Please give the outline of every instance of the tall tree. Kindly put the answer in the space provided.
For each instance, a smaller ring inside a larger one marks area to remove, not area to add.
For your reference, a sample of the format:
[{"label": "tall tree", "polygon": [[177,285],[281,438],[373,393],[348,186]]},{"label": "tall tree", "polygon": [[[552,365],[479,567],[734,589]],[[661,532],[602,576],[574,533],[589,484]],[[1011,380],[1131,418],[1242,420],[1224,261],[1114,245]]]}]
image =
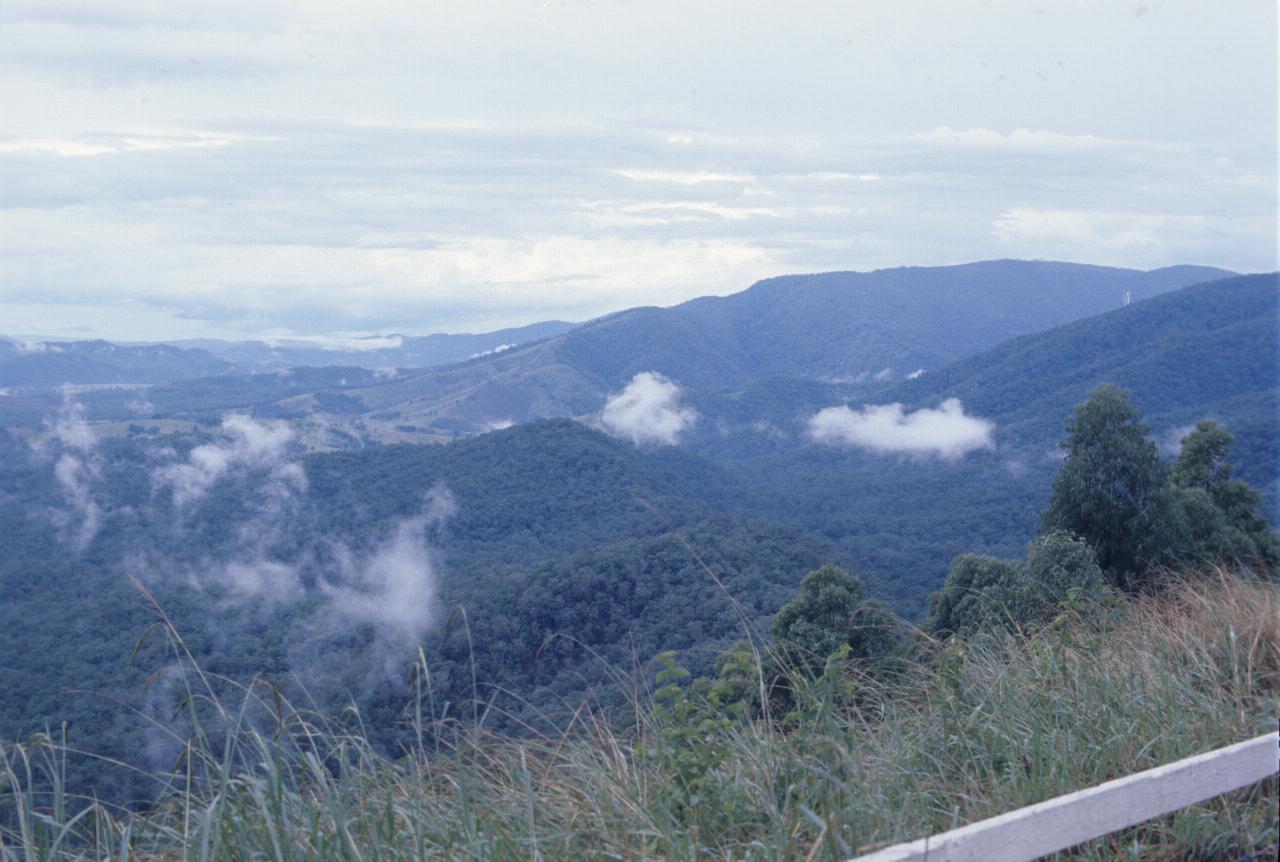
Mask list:
[{"label": "tall tree", "polygon": [[797,651],[809,662],[821,663],[848,642],[854,613],[863,598],[864,588],[860,579],[830,563],[807,574],[802,581],[799,594],[781,609],[775,618],[772,629],[775,638]]},{"label": "tall tree", "polygon": [[1127,391],[1106,383],[1092,390],[1086,400],[1078,405],[1062,445],[1066,458],[1054,482],[1051,502],[1042,517],[1041,531],[1061,529],[1081,537],[1093,547],[1099,565],[1117,584],[1126,589],[1142,588],[1154,566],[1171,560],[1179,536],[1178,511],[1167,483],[1168,472],[1155,444],[1147,439],[1148,429]]},{"label": "tall tree", "polygon": [[864,600],[862,580],[829,563],[805,576],[799,594],[780,610],[773,623],[772,632],[782,648],[797,665],[820,671],[829,657],[846,647],[853,658],[880,659],[892,653],[902,641],[901,622],[882,602]]},{"label": "tall tree", "polygon": [[961,554],[953,560],[948,576],[942,587],[930,596],[927,629],[940,636],[967,635],[986,628],[1002,627],[1014,617],[1019,600],[1017,592],[1022,575],[1022,567],[1019,561],[974,554]]},{"label": "tall tree", "polygon": [[1091,548],[1086,542],[1060,530],[1054,530],[1037,536],[1028,545],[1018,594],[1017,611],[1019,624],[1046,623],[1058,613],[1064,603],[1073,599],[1084,601],[1099,601],[1108,594],[1108,586]]},{"label": "tall tree", "polygon": [[1213,420],[1202,420],[1182,441],[1181,452],[1171,474],[1171,483],[1176,493],[1187,535],[1183,556],[1200,561],[1230,561],[1263,567],[1272,571],[1280,562],[1280,543],[1266,521],[1258,512],[1261,501],[1259,493],[1243,481],[1232,478],[1232,466],[1226,459],[1235,438],[1228,429]]}]

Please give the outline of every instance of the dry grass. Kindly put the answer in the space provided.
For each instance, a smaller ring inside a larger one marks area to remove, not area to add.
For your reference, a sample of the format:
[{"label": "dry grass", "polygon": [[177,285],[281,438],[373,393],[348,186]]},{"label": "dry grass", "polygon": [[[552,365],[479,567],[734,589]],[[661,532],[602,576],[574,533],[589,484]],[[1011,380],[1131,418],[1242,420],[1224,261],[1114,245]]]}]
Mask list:
[{"label": "dry grass", "polygon": [[[1275,727],[1280,711],[1280,595],[1275,586],[1219,574],[1182,581],[1163,595],[1065,620],[1031,636],[985,635],[960,643],[928,645],[920,665],[887,680],[848,670],[817,681],[795,680],[796,707],[785,721],[736,720],[690,695],[663,706],[638,704],[635,724],[624,731],[584,706],[563,737],[516,740],[493,738],[461,726],[438,727],[419,709],[414,720],[418,745],[394,762],[372,750],[352,713],[332,722],[276,702],[275,693],[255,684],[242,689],[236,708],[212,700],[192,667],[191,747],[182,768],[164,778],[170,789],[150,812],[132,817],[68,795],[58,778],[67,752],[51,739],[8,748],[0,762],[0,860],[105,859],[334,859],[843,859],[885,843],[914,838],[1253,736]],[[1274,779],[1077,849],[1073,856],[1093,859],[1241,859],[1276,851],[1277,785]]]}]

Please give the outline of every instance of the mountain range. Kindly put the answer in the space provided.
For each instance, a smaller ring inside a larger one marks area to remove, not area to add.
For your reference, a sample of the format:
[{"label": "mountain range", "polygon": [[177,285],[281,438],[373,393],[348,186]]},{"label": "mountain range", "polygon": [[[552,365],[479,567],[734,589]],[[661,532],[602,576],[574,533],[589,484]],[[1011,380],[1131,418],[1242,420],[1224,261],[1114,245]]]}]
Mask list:
[{"label": "mountain range", "polygon": [[[1185,286],[1232,275],[1220,269],[1180,266],[1146,272],[1072,264],[1013,261],[995,261],[950,267],[889,269],[866,273],[832,273],[769,279],[728,297],[704,297],[669,308],[636,308],[579,326],[560,335],[473,361],[343,391],[364,405],[363,416],[373,431],[409,424],[426,429],[482,431],[500,423],[561,415],[580,416],[598,410],[605,398],[639,372],[656,371],[694,390],[733,390],[754,381],[779,376],[866,387],[929,370],[1005,341]],[[302,397],[281,404],[296,414],[313,412],[318,402]]]}]

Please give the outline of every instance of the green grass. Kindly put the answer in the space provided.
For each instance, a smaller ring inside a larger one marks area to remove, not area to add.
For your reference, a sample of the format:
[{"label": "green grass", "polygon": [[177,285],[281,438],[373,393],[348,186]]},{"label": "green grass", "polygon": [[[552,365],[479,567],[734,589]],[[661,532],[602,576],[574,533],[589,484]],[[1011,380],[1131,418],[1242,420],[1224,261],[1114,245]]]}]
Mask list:
[{"label": "green grass", "polygon": [[[1275,586],[1221,577],[1186,582],[1161,597],[1141,599],[1088,619],[1066,619],[1033,636],[983,635],[964,642],[924,643],[918,663],[886,680],[849,665],[819,681],[795,681],[794,707],[787,716],[746,720],[687,693],[659,699],[639,694],[633,721],[610,723],[585,703],[564,735],[552,738],[502,739],[468,726],[440,726],[426,666],[415,675],[418,696],[405,721],[415,742],[399,760],[373,750],[354,711],[328,719],[287,704],[273,687],[254,682],[218,699],[173,632],[170,677],[188,695],[171,730],[182,739],[181,755],[171,771],[155,776],[163,790],[157,802],[136,814],[73,796],[60,779],[73,752],[59,739],[42,738],[7,747],[0,756],[0,860],[237,860],[608,859],[841,860],[891,842],[913,839],[1273,730],[1280,715],[1280,595]],[[1278,784],[1274,778],[1076,849],[1072,858],[1215,859],[1275,858]]]}]

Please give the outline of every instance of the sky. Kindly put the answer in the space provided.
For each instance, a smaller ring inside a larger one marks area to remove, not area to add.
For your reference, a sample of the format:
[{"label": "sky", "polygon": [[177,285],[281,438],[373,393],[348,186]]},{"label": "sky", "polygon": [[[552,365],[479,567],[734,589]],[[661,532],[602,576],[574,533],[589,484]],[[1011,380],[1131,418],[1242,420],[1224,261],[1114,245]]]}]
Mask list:
[{"label": "sky", "polygon": [[777,274],[955,263],[1003,257],[1054,259],[1143,268],[1195,262],[1249,272],[1277,269],[1277,4],[1272,0],[1166,2],[903,0],[753,2],[749,0],[449,0],[330,2],[118,0],[0,0],[0,333],[22,337],[157,340],[483,331],[547,319],[582,320],[624,308],[732,293]]}]

